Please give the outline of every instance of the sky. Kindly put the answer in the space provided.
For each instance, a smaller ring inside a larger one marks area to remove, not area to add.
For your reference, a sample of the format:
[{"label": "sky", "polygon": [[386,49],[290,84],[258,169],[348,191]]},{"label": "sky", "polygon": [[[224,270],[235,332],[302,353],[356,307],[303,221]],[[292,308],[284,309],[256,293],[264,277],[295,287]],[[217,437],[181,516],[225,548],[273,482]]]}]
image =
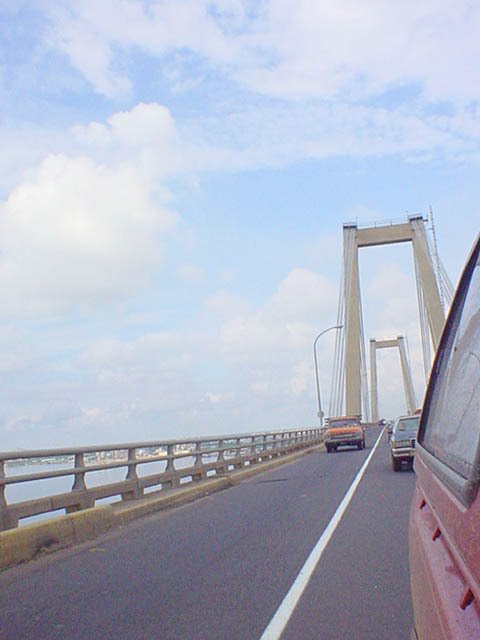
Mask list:
[{"label": "sky", "polygon": [[[352,221],[362,225],[434,212],[439,255],[455,284],[480,227],[480,4],[467,0],[385,2],[379,0],[123,0],[0,0],[0,450],[127,442],[313,426],[318,424],[312,347],[316,335],[336,322],[342,259],[342,223]],[[417,395],[422,399],[424,380],[412,252],[408,244],[361,249],[360,262],[366,339],[406,335]],[[379,351],[379,413],[388,418],[406,412],[397,352]],[[328,407],[333,359],[333,330],[317,342],[322,405]]]}]

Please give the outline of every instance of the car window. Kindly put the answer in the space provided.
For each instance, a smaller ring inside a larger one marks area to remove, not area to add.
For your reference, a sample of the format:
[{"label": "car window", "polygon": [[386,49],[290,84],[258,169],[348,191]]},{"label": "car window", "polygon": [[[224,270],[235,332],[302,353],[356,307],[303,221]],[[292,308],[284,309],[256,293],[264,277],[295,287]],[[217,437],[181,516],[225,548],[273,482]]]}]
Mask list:
[{"label": "car window", "polygon": [[407,418],[400,420],[397,427],[397,431],[416,431],[418,427],[419,418],[415,417],[413,418]]},{"label": "car window", "polygon": [[356,421],[352,419],[353,420],[345,420],[331,421],[329,424],[330,428],[342,428],[347,427],[354,426],[358,423]]},{"label": "car window", "polygon": [[477,245],[477,253],[469,286],[461,294],[449,323],[451,330],[436,368],[435,377],[435,384],[429,400],[428,414],[425,421],[422,437],[422,444],[428,451],[465,479],[472,479],[480,434],[480,267]]}]

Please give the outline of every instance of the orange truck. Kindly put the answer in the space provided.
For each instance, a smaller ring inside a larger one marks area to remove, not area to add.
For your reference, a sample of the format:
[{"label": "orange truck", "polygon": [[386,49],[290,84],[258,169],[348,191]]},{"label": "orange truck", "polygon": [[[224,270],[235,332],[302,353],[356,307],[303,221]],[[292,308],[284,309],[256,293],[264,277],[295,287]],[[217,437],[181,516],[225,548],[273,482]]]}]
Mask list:
[{"label": "orange truck", "polygon": [[338,447],[349,446],[353,446],[359,449],[365,448],[365,433],[360,420],[359,416],[341,416],[337,417],[332,417],[328,419],[327,427],[324,433],[324,443],[328,453],[336,451]]}]

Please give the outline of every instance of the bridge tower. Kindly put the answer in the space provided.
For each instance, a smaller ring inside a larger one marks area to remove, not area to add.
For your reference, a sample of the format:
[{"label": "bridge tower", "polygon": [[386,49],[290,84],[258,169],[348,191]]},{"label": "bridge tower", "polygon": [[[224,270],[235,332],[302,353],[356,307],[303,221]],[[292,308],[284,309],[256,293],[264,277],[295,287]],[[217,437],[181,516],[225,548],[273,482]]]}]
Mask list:
[{"label": "bridge tower", "polygon": [[337,338],[330,408],[330,415],[340,415],[344,410],[346,415],[362,415],[368,421],[370,410],[366,366],[365,341],[364,336],[360,286],[358,252],[360,248],[411,242],[417,283],[417,293],[420,315],[425,375],[427,379],[431,364],[431,345],[436,351],[441,335],[445,318],[440,290],[447,292],[449,299],[454,291],[443,269],[442,278],[438,281],[426,231],[423,215],[408,216],[407,222],[383,224],[359,228],[356,223],[346,223],[343,227],[344,249],[343,272],[343,283],[339,301],[338,324],[344,324],[344,332]]},{"label": "bridge tower", "polygon": [[379,419],[378,404],[377,356],[377,350],[387,348],[398,348],[399,353],[407,410],[409,414],[413,413],[417,407],[417,401],[415,395],[410,367],[405,346],[405,341],[403,336],[398,336],[394,339],[382,340],[370,339],[370,376],[371,420],[376,423]]}]

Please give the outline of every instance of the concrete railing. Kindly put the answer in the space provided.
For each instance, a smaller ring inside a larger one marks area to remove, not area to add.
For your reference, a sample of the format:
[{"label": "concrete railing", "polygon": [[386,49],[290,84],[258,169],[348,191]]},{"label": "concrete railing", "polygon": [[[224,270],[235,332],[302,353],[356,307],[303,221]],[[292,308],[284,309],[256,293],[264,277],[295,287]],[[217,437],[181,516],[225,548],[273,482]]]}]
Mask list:
[{"label": "concrete railing", "polygon": [[[323,439],[319,428],[308,429],[242,434],[152,442],[144,442],[59,449],[6,452],[0,452],[0,531],[15,528],[20,519],[61,510],[70,513],[93,507],[96,501],[117,496],[123,501],[138,499],[144,497],[145,489],[155,488],[159,491],[206,479],[211,476],[222,476],[232,471],[320,443]],[[21,483],[30,483],[73,475],[73,483],[71,491],[19,502],[12,502],[7,499],[7,487]],[[89,486],[89,473],[126,468],[126,476],[119,481]],[[141,475],[142,466],[151,462],[162,468],[154,473]],[[23,472],[23,468],[36,463],[45,467],[45,471]],[[48,463],[65,467],[47,470]],[[9,473],[16,467],[22,473]]]}]

